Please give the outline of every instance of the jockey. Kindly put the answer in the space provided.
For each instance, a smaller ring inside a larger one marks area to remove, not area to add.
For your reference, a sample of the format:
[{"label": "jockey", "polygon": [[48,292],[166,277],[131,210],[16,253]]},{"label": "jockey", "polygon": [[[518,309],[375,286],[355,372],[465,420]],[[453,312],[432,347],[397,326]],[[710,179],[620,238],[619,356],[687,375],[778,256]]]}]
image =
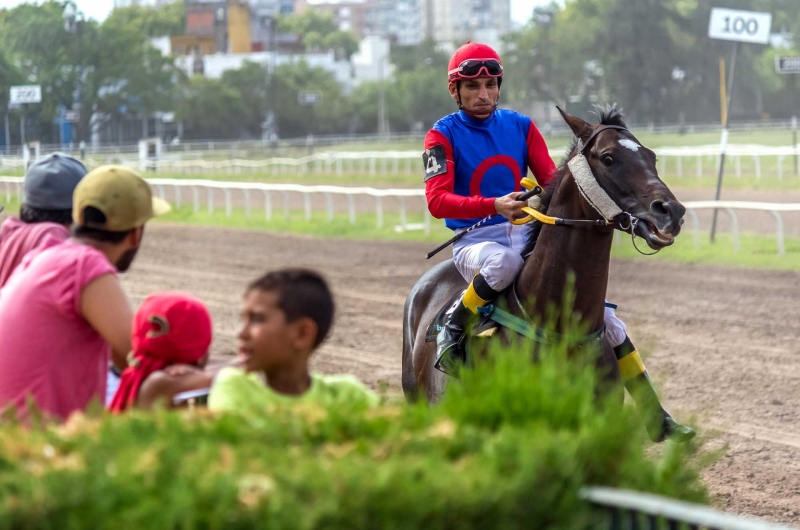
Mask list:
[{"label": "jockey", "polygon": [[[529,168],[540,185],[547,186],[557,169],[549,155],[546,143],[532,120],[513,111],[497,109],[503,75],[503,67],[498,53],[488,45],[468,42],[455,51],[449,62],[448,79],[450,93],[460,110],[439,120],[426,135],[423,156],[428,209],[434,217],[445,220],[446,225],[458,234],[488,215],[497,214],[482,227],[468,233],[454,244],[454,265],[470,284],[437,338],[436,368],[448,374],[465,361],[462,340],[466,324],[478,308],[487,304],[513,283],[525,262],[520,254],[526,243],[527,227],[512,225],[509,220],[525,215],[520,209],[528,204],[515,198],[522,192],[520,182]],[[626,326],[615,314],[613,307],[607,307],[605,315],[606,330],[621,366],[627,368],[634,363],[634,375],[625,384],[639,405],[660,411],[659,425],[647,426],[652,439],[659,441],[667,437],[680,441],[693,438],[694,431],[677,423],[663,408],[636,351],[626,334]]]}]

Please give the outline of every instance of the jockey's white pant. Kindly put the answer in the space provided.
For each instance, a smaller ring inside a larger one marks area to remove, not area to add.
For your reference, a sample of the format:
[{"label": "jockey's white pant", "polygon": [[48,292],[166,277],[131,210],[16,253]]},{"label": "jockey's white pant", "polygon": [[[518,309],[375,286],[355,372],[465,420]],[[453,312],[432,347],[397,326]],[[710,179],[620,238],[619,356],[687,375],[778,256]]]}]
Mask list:
[{"label": "jockey's white pant", "polygon": [[[499,292],[510,286],[516,278],[524,263],[521,253],[527,242],[528,228],[524,225],[515,226],[509,223],[504,223],[475,229],[454,244],[454,264],[466,281],[470,282],[477,274],[481,274],[492,289]],[[606,307],[605,312],[606,333],[610,344],[615,347],[623,343],[626,336],[626,325],[616,316],[614,308]]]}]

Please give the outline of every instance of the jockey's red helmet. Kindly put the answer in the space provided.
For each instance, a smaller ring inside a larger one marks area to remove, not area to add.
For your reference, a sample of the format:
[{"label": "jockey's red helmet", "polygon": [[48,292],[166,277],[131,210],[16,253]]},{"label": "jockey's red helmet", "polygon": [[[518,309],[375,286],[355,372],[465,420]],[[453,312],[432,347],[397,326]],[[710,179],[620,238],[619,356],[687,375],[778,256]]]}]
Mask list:
[{"label": "jockey's red helmet", "polygon": [[448,67],[448,82],[469,79],[481,77],[503,78],[503,69],[499,54],[491,47],[485,44],[479,43],[474,43],[469,41],[457,49],[450,59]]}]

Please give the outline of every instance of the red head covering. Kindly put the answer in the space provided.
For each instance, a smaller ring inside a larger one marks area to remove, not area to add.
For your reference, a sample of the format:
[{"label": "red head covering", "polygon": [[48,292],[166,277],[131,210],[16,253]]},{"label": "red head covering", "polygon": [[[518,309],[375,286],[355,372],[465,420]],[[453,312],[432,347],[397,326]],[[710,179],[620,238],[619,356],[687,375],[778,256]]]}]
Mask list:
[{"label": "red head covering", "polygon": [[[457,49],[451,57],[448,66],[448,81],[457,81],[464,78],[456,71],[464,61],[471,60],[479,61],[482,60],[494,60],[502,64],[498,53],[491,47],[485,44],[469,41]],[[500,75],[495,77],[502,77],[502,71]]]},{"label": "red head covering", "polygon": [[132,352],[128,367],[122,374],[119,387],[109,408],[114,412],[121,412],[135,403],[142,383],[154,372],[173,364],[194,364],[204,357],[208,351],[212,338],[212,324],[210,314],[202,302],[189,294],[177,292],[155,293],[146,298],[134,317],[132,333]]}]

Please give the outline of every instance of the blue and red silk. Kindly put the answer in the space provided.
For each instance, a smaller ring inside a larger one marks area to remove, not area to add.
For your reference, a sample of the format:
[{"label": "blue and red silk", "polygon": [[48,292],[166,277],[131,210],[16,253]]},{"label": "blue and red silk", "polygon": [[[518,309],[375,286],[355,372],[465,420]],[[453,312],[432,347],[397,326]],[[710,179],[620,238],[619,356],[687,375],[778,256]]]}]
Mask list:
[{"label": "blue and red silk", "polygon": [[[519,182],[529,168],[540,185],[545,186],[554,176],[556,167],[549,155],[547,146],[538,129],[530,118],[509,110],[496,110],[489,118],[482,120],[473,118],[462,111],[448,115],[437,122],[427,134],[425,140],[425,150],[442,145],[447,163],[446,172],[426,180],[426,194],[429,210],[435,218],[445,218],[446,226],[452,229],[469,227],[484,217],[496,213],[493,199],[522,189]],[[508,221],[499,216],[486,224],[498,224]]]}]

